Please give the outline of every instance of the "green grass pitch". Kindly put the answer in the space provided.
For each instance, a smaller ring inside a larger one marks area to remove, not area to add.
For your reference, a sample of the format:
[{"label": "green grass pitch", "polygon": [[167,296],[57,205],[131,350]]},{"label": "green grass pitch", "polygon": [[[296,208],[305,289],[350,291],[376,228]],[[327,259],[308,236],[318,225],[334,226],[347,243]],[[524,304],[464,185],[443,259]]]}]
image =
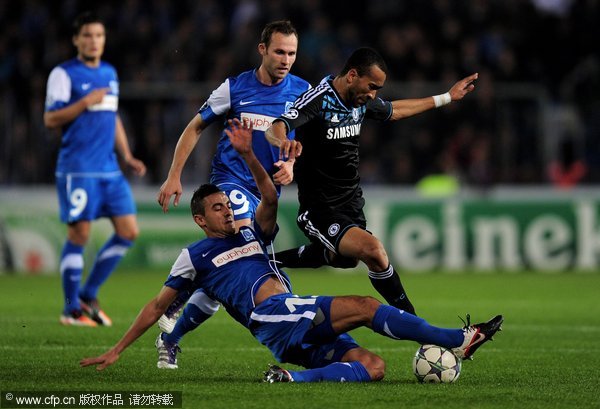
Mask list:
[{"label": "green grass pitch", "polygon": [[[122,354],[120,361],[103,372],[78,367],[81,358],[102,353],[119,339],[142,307],[161,287],[166,273],[154,271],[127,272],[120,268],[100,291],[103,305],[115,322],[112,328],[83,328],[63,327],[57,322],[62,307],[60,277],[24,277],[0,275],[0,390],[55,391],[65,390],[96,391],[182,391],[184,408],[387,408],[573,408],[577,407],[600,408],[599,380],[600,346],[600,274],[566,273],[562,274],[520,273],[478,274],[474,273],[456,274],[448,273],[404,274],[404,283],[419,314],[433,324],[454,327],[462,325],[457,316],[470,312],[474,322],[485,320],[498,313],[505,315],[504,329],[495,340],[478,351],[473,362],[464,362],[460,379],[452,385],[420,385],[412,375],[411,362],[417,343],[391,340],[365,329],[351,332],[360,344],[382,356],[387,362],[386,378],[381,382],[369,384],[265,384],[261,382],[262,371],[274,361],[269,351],[252,338],[248,331],[235,322],[223,310],[182,341],[178,371],[157,370],[154,343],[158,329],[151,330]],[[375,294],[366,274],[291,270],[296,294],[313,295]]]}]

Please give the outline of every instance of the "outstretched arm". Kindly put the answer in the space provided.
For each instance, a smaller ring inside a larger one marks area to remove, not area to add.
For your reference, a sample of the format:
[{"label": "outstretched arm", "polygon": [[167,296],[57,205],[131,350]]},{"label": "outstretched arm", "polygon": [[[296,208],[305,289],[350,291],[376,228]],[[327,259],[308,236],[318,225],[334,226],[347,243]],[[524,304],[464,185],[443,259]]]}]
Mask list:
[{"label": "outstretched arm", "polygon": [[447,93],[430,97],[415,99],[396,100],[392,102],[393,111],[390,120],[397,120],[415,115],[431,109],[445,105],[453,101],[461,100],[465,95],[474,90],[475,87],[473,83],[478,77],[478,73],[475,73],[457,82]]},{"label": "outstretched arm", "polygon": [[184,166],[190,154],[200,138],[201,133],[208,125],[199,114],[191,120],[181,135],[177,143],[168,176],[166,180],[162,185],[157,195],[157,202],[161,205],[164,212],[168,211],[171,198],[174,194],[175,196],[173,203],[175,207],[178,205],[182,194],[181,175]]},{"label": "outstretched arm", "polygon": [[177,295],[177,291],[172,288],[164,286],[158,295],[145,306],[137,317],[132,325],[117,344],[100,356],[92,358],[85,358],[80,361],[80,366],[84,367],[93,365],[97,365],[96,370],[102,370],[116,362],[123,351],[136,340],[147,331],[148,328],[155,324],[167,308],[175,299]]},{"label": "outstretched arm", "polygon": [[252,149],[252,124],[245,120],[243,124],[236,118],[228,121],[229,127],[225,132],[229,138],[232,145],[244,160],[248,166],[252,174],[261,195],[261,200],[256,211],[255,220],[265,234],[270,234],[274,231],[276,223],[278,201],[277,192],[273,182],[264,168],[255,155]]}]

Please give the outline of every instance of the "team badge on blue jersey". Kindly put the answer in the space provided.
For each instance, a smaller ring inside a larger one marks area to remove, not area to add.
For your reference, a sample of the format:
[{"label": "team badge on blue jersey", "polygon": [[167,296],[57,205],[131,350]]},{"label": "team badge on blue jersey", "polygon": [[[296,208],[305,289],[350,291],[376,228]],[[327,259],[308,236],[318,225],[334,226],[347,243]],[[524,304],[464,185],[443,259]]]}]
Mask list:
[{"label": "team badge on blue jersey", "polygon": [[255,240],[255,237],[252,231],[250,230],[245,229],[241,231],[241,232],[243,236],[246,241],[250,241]]},{"label": "team badge on blue jersey", "polygon": [[293,105],[293,101],[286,101],[285,104],[285,108],[284,113],[289,111],[290,109]]},{"label": "team badge on blue jersey", "polygon": [[358,121],[360,116],[359,111],[357,108],[353,108],[352,113],[353,120],[356,122]]}]

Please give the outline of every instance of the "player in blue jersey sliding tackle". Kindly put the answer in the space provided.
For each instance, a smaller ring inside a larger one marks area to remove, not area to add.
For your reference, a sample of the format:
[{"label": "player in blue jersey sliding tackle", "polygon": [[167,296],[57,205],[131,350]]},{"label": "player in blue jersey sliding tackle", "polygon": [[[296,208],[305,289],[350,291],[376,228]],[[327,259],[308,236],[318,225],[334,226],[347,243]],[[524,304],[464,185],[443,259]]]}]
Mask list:
[{"label": "player in blue jersey sliding tackle", "polygon": [[[105,43],[105,26],[98,17],[88,12],[78,16],[73,25],[73,43],[77,49],[77,57],[58,65],[51,72],[48,79],[44,124],[50,128],[61,128],[62,138],[56,170],[56,183],[60,208],[60,218],[67,226],[67,238],[62,251],[60,266],[65,302],[60,322],[65,325],[84,326],[111,325],[112,321],[98,304],[97,294],[100,287],[110,275],[138,235],[135,203],[128,183],[121,171],[115,155],[115,147],[121,155],[125,164],[142,177],[147,169],[143,163],[132,156],[123,125],[117,113],[119,90],[117,74],[113,66],[101,59]],[[99,251],[84,286],[79,288],[84,265],[83,252],[90,235],[92,221],[102,217],[110,217],[115,232]]]},{"label": "player in blue jersey sliding tackle", "polygon": [[463,329],[447,329],[432,326],[423,319],[392,306],[381,304],[376,298],[359,296],[299,296],[293,294],[289,277],[270,260],[266,245],[278,229],[276,222],[278,202],[276,187],[252,150],[251,124],[234,119],[229,121],[230,127],[226,132],[233,147],[248,166],[256,183],[261,199],[257,207],[253,223],[242,226],[236,225],[230,201],[226,194],[213,184],[202,185],[194,194],[191,201],[191,209],[195,223],[205,232],[206,237],[182,250],[159,294],[144,307],[132,325],[117,344],[100,356],[81,360],[80,366],[96,365],[99,371],[116,362],[124,350],[155,324],[179,293],[201,288],[207,295],[223,304],[230,315],[249,330],[256,339],[269,348],[278,361],[304,366],[307,370],[291,371],[273,365],[265,372],[264,382],[365,382],[382,380],[385,372],[385,363],[379,356],[360,346],[346,332],[363,326],[392,339],[414,341],[425,344],[435,344],[451,349],[459,358],[468,359],[500,329],[503,319],[501,314],[484,323],[471,325],[468,321]]},{"label": "player in blue jersey sliding tackle", "polygon": [[[289,108],[298,96],[310,88],[310,84],[302,79],[289,73],[296,58],[298,43],[298,33],[289,21],[275,21],[266,25],[262,32],[258,50],[262,58],[261,65],[257,68],[226,79],[210,96],[182,133],[177,144],[167,179],[160,188],[157,199],[164,211],[168,211],[170,200],[174,196],[174,206],[178,205],[182,193],[181,176],[182,169],[204,130],[213,123],[223,123],[230,119],[249,120],[253,126],[253,149],[259,161],[276,182],[278,195],[281,185],[289,184],[293,178],[293,159],[286,161],[279,160],[279,150],[269,144],[263,133],[272,122]],[[224,132],[219,141],[211,166],[210,182],[218,186],[228,197],[233,209],[234,218],[238,226],[247,225],[253,219],[260,197],[260,193],[247,165],[232,147],[227,136]],[[213,315],[220,306],[200,289],[192,295],[182,293],[159,321],[161,333],[156,341],[159,357],[157,364],[158,368],[177,369],[177,354],[182,337]],[[186,300],[188,302],[181,316],[177,319],[179,311]],[[293,139],[294,133],[287,135]]]}]

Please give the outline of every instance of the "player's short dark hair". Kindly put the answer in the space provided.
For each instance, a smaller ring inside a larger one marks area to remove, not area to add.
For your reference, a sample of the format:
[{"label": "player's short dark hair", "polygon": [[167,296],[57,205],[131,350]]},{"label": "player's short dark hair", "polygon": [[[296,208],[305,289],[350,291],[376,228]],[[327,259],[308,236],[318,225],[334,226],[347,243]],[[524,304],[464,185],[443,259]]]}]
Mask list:
[{"label": "player's short dark hair", "polygon": [[375,65],[379,67],[383,72],[387,74],[388,70],[387,66],[382,56],[374,49],[367,47],[363,47],[355,50],[346,62],[345,66],[340,73],[340,77],[346,74],[352,69],[355,69],[360,77],[361,76],[368,74],[372,66]]},{"label": "player's short dark hair", "polygon": [[190,205],[192,215],[205,215],[204,198],[215,193],[223,192],[220,188],[213,184],[203,184],[197,189],[193,193]]},{"label": "player's short dark hair", "polygon": [[100,23],[104,25],[103,20],[99,16],[94,13],[90,11],[85,11],[78,15],[75,19],[72,25],[73,35],[78,35],[84,25],[92,23]]},{"label": "player's short dark hair", "polygon": [[272,37],[274,33],[280,33],[286,35],[295,35],[298,39],[298,33],[296,29],[289,20],[278,20],[280,21],[269,22],[264,28],[261,35],[260,43],[264,43],[267,48],[270,44]]}]

